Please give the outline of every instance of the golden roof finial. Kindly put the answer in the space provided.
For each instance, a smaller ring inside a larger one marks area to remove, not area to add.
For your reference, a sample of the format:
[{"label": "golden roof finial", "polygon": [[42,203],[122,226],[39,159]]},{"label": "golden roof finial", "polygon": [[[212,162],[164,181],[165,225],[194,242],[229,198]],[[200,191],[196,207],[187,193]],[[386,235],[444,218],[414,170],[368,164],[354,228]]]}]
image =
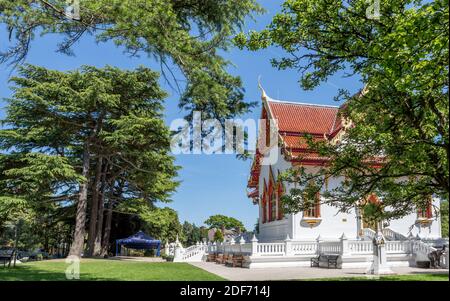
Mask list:
[{"label": "golden roof finial", "polygon": [[266,93],[263,87],[262,88],[261,79],[261,75],[259,75],[258,78],[258,87],[261,91],[262,95],[261,96],[262,100],[265,100],[267,97]]}]

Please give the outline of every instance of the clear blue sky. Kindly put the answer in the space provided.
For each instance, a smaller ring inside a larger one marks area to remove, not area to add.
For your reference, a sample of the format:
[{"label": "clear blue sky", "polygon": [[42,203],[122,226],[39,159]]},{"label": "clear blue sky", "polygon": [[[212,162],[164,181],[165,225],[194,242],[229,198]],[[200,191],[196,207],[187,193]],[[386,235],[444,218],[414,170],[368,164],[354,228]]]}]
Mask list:
[{"label": "clear blue sky", "polygon": [[[173,196],[173,202],[168,205],[178,211],[181,223],[185,220],[201,225],[210,215],[221,214],[232,216],[242,221],[249,230],[253,229],[257,216],[257,209],[246,196],[246,185],[251,162],[238,160],[234,155],[176,155],[176,163],[182,167],[179,177],[182,182],[178,190]],[[278,49],[273,48],[264,51],[250,52],[234,49],[223,55],[234,63],[235,67],[230,72],[241,77],[245,87],[247,101],[260,101],[260,93],[257,87],[257,77],[261,75],[264,88],[271,98],[320,104],[337,104],[332,100],[340,87],[355,91],[362,86],[356,79],[343,78],[339,74],[313,91],[302,91],[298,83],[298,75],[295,70],[279,71],[270,66],[269,58],[280,57],[284,54]],[[92,37],[86,36],[74,47],[75,56],[71,57],[54,52],[59,39],[56,35],[34,40],[26,62],[58,70],[73,70],[83,65],[93,65],[99,67],[111,65],[126,69],[133,69],[141,64],[159,71],[159,65],[144,55],[140,58],[130,58],[111,43],[96,44]],[[246,30],[259,30],[269,23],[273,15],[280,10],[281,0],[261,0],[260,3],[268,10],[265,15],[257,17],[256,23],[248,19]],[[168,125],[175,118],[183,117],[183,113],[177,107],[179,95],[168,87],[163,79],[160,84],[172,94],[166,101],[166,120]],[[12,71],[5,65],[0,65],[0,99],[12,95],[7,81]],[[259,118],[259,107],[251,113],[240,118]],[[0,41],[6,41],[7,37],[5,27],[0,27]],[[0,102],[0,119],[4,116],[4,102]],[[5,50],[2,44],[0,50]]]}]

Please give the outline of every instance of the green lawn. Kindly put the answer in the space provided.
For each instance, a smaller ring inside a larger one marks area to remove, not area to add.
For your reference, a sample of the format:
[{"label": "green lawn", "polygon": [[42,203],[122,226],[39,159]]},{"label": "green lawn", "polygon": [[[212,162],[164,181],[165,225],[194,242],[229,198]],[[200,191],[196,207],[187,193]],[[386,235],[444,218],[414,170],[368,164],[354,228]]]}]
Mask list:
[{"label": "green lawn", "polygon": [[316,281],[372,281],[449,281],[449,274],[427,274],[423,273],[423,274],[396,275],[383,276],[379,277],[348,277],[332,278],[328,278],[310,279]]},{"label": "green lawn", "polygon": [[[186,263],[176,263],[166,262],[160,263],[138,262],[111,260],[95,259],[82,259],[80,266],[80,280],[114,280],[137,281],[159,280],[164,281],[192,281],[227,280],[218,276]],[[66,280],[65,271],[68,266],[63,260],[49,260],[45,261],[32,262],[19,265],[14,268],[4,268],[0,265],[0,281],[33,280]],[[350,277],[309,279],[305,281],[365,281],[369,280],[374,281],[449,281],[448,274],[436,274],[423,274],[397,275],[377,277]]]},{"label": "green lawn", "polygon": [[[193,281],[226,280],[218,276],[186,263],[177,263],[167,262],[159,263],[137,262],[96,259],[82,259],[80,266],[80,280],[116,280],[139,281],[155,280],[168,281],[181,281],[188,280]],[[32,281],[39,280],[66,280],[65,271],[69,265],[62,260],[49,260],[21,264],[13,268],[6,268],[0,267],[0,281],[5,281],[28,280]]]}]

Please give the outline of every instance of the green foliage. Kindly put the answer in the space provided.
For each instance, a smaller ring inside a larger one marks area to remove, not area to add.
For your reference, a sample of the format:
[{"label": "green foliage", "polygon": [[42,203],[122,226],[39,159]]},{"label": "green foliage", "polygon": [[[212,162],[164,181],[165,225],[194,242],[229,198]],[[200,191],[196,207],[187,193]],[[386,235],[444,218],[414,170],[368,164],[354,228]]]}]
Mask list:
[{"label": "green foliage", "polygon": [[211,228],[221,229],[223,228],[228,230],[235,229],[239,230],[241,232],[245,232],[246,230],[242,222],[232,217],[230,217],[222,215],[213,215],[208,218],[204,223],[210,227]]},{"label": "green foliage", "polygon": [[182,239],[183,243],[188,246],[195,244],[195,243],[203,241],[208,239],[208,230],[204,227],[198,227],[194,224],[192,224],[187,221],[185,221],[182,227],[182,233],[183,231]]},{"label": "green foliage", "polygon": [[[80,19],[66,17],[64,10],[67,4],[66,0],[45,1],[41,0],[20,0],[16,1],[0,0],[0,23],[5,24],[9,33],[10,41],[8,50],[0,55],[0,62],[20,63],[24,60],[33,41],[38,37],[51,34],[61,38],[57,51],[73,56],[73,45],[84,36],[94,36],[97,42],[111,41],[130,55],[135,56],[145,54],[154,59],[160,64],[163,74],[172,86],[182,94],[180,106],[188,110],[200,110],[211,116],[223,117],[246,112],[252,105],[243,101],[243,90],[240,78],[230,75],[227,70],[230,64],[219,55],[217,50],[227,50],[230,45],[229,37],[242,27],[247,16],[263,12],[255,0],[210,0],[206,2],[202,0],[179,1],[175,0],[80,0]],[[174,77],[179,71],[188,82],[182,85],[181,80]]]},{"label": "green foliage", "polygon": [[442,201],[441,204],[440,213],[441,211],[441,225],[442,237],[449,237],[449,204],[448,200],[446,201]]},{"label": "green foliage", "polygon": [[224,241],[224,237],[222,232],[219,228],[214,234],[214,242],[222,242]]},{"label": "green foliage", "polygon": [[[44,244],[48,246],[48,233],[60,229],[55,225],[60,222],[71,225],[75,214],[74,207],[80,204],[79,197],[81,184],[87,184],[89,200],[96,194],[101,195],[102,204],[119,212],[134,213],[152,209],[157,201],[170,202],[170,195],[179,184],[174,179],[179,168],[173,165],[174,159],[169,153],[170,145],[170,133],[162,118],[162,99],[167,95],[158,87],[158,74],[146,68],[141,67],[133,71],[124,71],[112,67],[98,68],[85,66],[78,70],[66,72],[55,71],[35,66],[27,65],[20,68],[19,76],[10,79],[15,83],[13,96],[8,100],[7,115],[3,121],[5,126],[0,132],[0,149],[9,153],[0,156],[0,214],[10,215],[12,202],[17,212],[22,208],[29,210],[34,219],[31,223],[47,225],[41,237]],[[77,221],[97,220],[97,216],[87,216],[86,207],[77,211]],[[90,158],[87,178],[82,176],[81,167],[85,153]],[[46,216],[47,221],[39,219]]]},{"label": "green foliage", "polygon": [[[273,65],[280,69],[294,69],[300,71],[300,86],[305,89],[313,89],[340,71],[345,70],[347,75],[359,75],[364,86],[360,93],[352,96],[350,91],[341,90],[335,99],[347,101],[340,111],[340,116],[353,122],[337,144],[314,142],[308,138],[310,147],[329,159],[331,163],[313,175],[304,168],[286,173],[283,180],[296,184],[296,189],[283,198],[285,205],[295,212],[304,208],[305,200],[311,198],[317,190],[323,188],[327,177],[345,177],[342,185],[324,194],[324,202],[348,212],[370,193],[376,193],[383,201],[383,219],[392,219],[408,214],[425,205],[430,195],[448,200],[449,194],[449,117],[448,83],[449,17],[448,1],[380,0],[380,19],[367,16],[371,4],[364,0],[349,1],[341,0],[287,0],[269,26],[258,32],[242,33],[236,36],[235,42],[239,47],[255,50],[279,45],[287,54],[283,58],[272,60]],[[317,187],[316,191],[305,186],[312,181]]]},{"label": "green foliage", "polygon": [[168,242],[172,242],[176,240],[177,235],[181,233],[182,227],[178,219],[178,215],[175,210],[167,207],[163,208],[155,208],[151,210],[144,211],[139,213],[140,218],[144,221],[144,231],[157,239],[160,239],[164,243]]}]

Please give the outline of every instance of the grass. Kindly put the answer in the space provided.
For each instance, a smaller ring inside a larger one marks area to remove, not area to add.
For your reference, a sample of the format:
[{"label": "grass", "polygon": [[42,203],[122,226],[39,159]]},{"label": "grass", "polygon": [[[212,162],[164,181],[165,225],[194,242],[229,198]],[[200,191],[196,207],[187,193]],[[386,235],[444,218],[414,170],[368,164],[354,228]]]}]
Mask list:
[{"label": "grass", "polygon": [[[158,262],[138,262],[100,259],[82,259],[80,266],[80,280],[91,281],[99,280],[110,281],[114,280],[119,281],[208,281],[227,280],[218,276],[186,263]],[[53,281],[62,281],[66,280],[65,272],[69,264],[66,264],[64,260],[49,260],[43,261],[24,263],[19,265],[14,268],[4,268],[0,265],[0,281],[44,281],[48,280]],[[449,281],[449,277],[447,273],[419,273],[421,274],[398,275],[393,275],[377,277],[351,277],[329,278],[303,279],[307,281],[414,281]]]},{"label": "grass", "polygon": [[[137,262],[97,259],[83,259],[80,264],[80,280],[85,280],[90,281],[97,280],[112,281],[116,280],[123,281],[209,281],[226,280],[218,276],[186,263],[179,263],[165,262],[159,263]],[[42,261],[25,263],[18,265],[14,268],[6,268],[0,267],[0,281],[38,281],[43,280],[58,281],[62,281],[66,280],[65,272],[69,265],[62,260],[50,260],[46,261]]]},{"label": "grass", "polygon": [[362,277],[351,277],[329,278],[324,278],[310,279],[313,281],[449,281],[449,275],[445,273],[435,274],[422,273],[420,274],[396,275],[382,276],[378,277],[374,276]]}]

